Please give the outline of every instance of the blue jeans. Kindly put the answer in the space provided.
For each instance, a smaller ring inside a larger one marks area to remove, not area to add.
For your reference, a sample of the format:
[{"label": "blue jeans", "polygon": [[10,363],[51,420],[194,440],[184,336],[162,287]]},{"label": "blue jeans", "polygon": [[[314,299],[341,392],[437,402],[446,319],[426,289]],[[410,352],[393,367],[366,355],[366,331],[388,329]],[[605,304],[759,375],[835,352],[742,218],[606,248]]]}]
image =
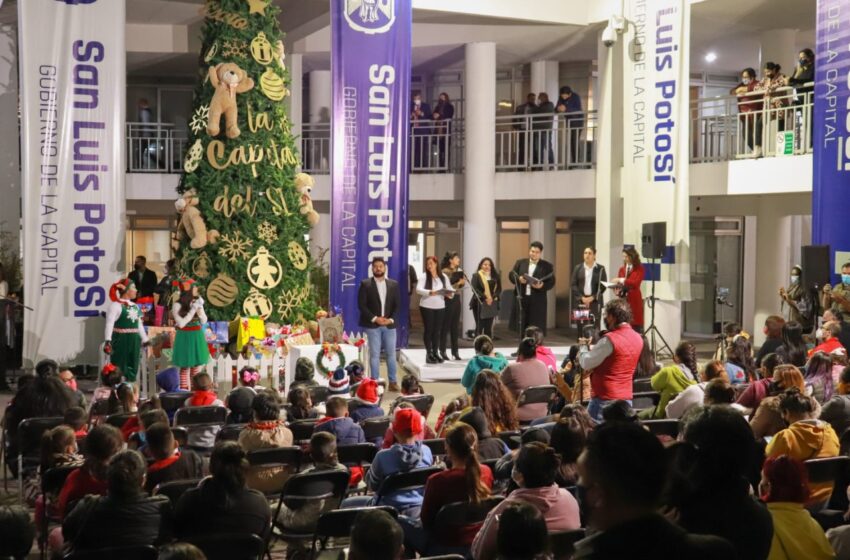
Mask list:
[{"label": "blue jeans", "polygon": [[[594,397],[590,399],[587,409],[589,415],[598,423],[603,423],[602,413],[602,409],[608,404],[615,401],[609,400],[604,400]],[[625,401],[631,406],[633,402],[630,400]]]},{"label": "blue jeans", "polygon": [[379,379],[380,375],[380,357],[382,349],[386,355],[389,382],[393,383],[397,383],[396,342],[396,329],[383,326],[373,328],[367,328],[366,331],[369,347],[370,374],[373,379]]}]

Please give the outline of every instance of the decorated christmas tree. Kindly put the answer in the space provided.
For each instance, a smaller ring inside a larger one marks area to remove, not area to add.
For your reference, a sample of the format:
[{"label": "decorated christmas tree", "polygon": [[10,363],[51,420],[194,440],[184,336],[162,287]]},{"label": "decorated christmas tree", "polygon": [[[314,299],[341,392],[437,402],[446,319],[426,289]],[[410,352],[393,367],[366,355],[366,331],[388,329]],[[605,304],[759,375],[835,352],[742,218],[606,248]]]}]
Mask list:
[{"label": "decorated christmas tree", "polygon": [[305,236],[318,219],[309,195],[313,180],[307,175],[295,173],[299,163],[296,141],[290,130],[283,99],[289,94],[284,48],[277,18],[279,10],[268,0],[206,0],[199,79],[194,96],[194,112],[190,122],[190,137],[176,204],[180,221],[174,244],[181,274],[197,279],[210,320],[228,321],[238,316],[260,316],[270,321],[290,323],[312,319],[317,309],[310,281],[311,267]]}]

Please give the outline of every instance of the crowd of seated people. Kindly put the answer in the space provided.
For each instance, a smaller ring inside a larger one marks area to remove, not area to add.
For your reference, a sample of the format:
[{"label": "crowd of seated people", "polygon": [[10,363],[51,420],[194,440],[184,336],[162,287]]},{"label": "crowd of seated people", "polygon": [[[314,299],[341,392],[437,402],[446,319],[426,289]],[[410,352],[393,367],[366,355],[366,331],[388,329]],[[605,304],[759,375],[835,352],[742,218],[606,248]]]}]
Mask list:
[{"label": "crowd of seated people", "polygon": [[[850,532],[839,515],[826,515],[836,507],[846,508],[847,477],[808,478],[813,462],[840,456],[840,437],[850,425],[850,373],[844,353],[832,342],[830,352],[799,347],[798,326],[791,320],[781,326],[782,341],[756,363],[749,337],[739,329],[728,337],[724,359],[698,363],[694,346],[685,341],[675,349],[673,360],[643,379],[637,376],[644,345],[641,336],[607,339],[606,357],[594,369],[616,368],[619,399],[602,401],[598,421],[587,411],[582,366],[605,333],[583,343],[555,372],[537,356],[543,338],[523,338],[516,356],[499,372],[484,368],[470,376],[470,390],[449,401],[431,426],[419,400],[428,390],[412,376],[404,377],[402,396],[385,404],[379,383],[365,377],[324,401],[313,403],[307,362],[300,362],[300,381],[284,398],[277,390],[263,388],[249,369],[239,373],[239,386],[222,401],[209,374],[197,374],[179,407],[228,407],[228,418],[184,440],[157,397],[141,401],[131,385],[113,381],[114,371],[105,372],[100,400],[112,401],[103,418],[79,410],[79,398],[58,378],[59,366],[44,363],[19,390],[6,413],[6,432],[17,436],[9,421],[55,415],[64,421],[40,434],[40,467],[26,474],[38,524],[24,523],[17,509],[0,510],[0,536],[15,534],[0,540],[0,557],[31,549],[36,526],[49,525],[43,540],[52,555],[109,547],[149,545],[159,548],[161,557],[205,557],[189,544],[214,535],[255,535],[269,544],[282,537],[291,555],[307,553],[312,543],[290,534],[313,534],[321,517],[337,509],[363,508],[352,524],[347,556],[372,559],[460,554],[477,560],[503,558],[835,558],[850,550]],[[341,494],[287,498],[301,475],[340,476],[347,487]],[[517,406],[523,390],[559,379],[562,385],[551,402]],[[61,467],[71,470],[60,489],[42,497],[38,477]],[[606,307],[606,326],[629,325],[621,303]],[[288,458],[257,464],[258,453],[285,449]],[[422,471],[429,475],[414,485],[386,486]],[[470,523],[447,523],[453,508],[468,512]],[[120,428],[107,421],[109,411],[125,414]],[[372,452],[353,461],[345,458],[364,445]],[[171,494],[169,486],[190,481],[180,494]],[[636,410],[638,394],[655,398]],[[566,399],[562,388],[583,388]],[[378,435],[374,444],[367,441],[366,432]],[[379,542],[367,531],[382,530]]]}]

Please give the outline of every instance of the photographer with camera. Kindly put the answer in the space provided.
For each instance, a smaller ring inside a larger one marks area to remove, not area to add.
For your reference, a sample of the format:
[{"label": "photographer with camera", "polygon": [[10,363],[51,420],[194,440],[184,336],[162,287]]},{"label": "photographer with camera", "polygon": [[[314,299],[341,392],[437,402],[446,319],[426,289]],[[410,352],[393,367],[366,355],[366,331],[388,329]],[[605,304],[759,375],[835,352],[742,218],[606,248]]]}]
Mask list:
[{"label": "photographer with camera", "polygon": [[603,319],[607,330],[595,345],[590,346],[590,340],[583,338],[579,340],[578,364],[585,370],[592,370],[590,377],[592,394],[588,408],[589,414],[598,422],[602,422],[602,409],[608,402],[623,399],[631,404],[633,393],[633,377],[643,346],[643,339],[630,325],[632,313],[627,301],[616,299],[605,304]]}]

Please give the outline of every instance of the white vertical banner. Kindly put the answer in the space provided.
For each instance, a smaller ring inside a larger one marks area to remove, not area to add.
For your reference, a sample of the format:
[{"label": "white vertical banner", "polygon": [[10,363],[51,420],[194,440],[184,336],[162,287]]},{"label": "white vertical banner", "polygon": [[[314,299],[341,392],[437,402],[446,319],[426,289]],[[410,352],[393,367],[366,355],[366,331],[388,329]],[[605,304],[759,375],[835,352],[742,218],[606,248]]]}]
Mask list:
[{"label": "white vertical banner", "polygon": [[24,363],[29,364],[46,357],[66,362],[98,363],[98,343],[103,342],[103,320],[100,314],[107,304],[109,286],[124,274],[119,268],[124,242],[124,161],[123,138],[125,114],[125,2],[121,0],[27,0],[18,3],[22,138],[22,186],[24,234],[24,299],[30,309],[24,315]]},{"label": "white vertical banner", "polygon": [[640,250],[643,223],[666,222],[665,257],[653,265],[643,256],[648,282],[653,274],[657,280],[656,295],[661,300],[690,300],[689,239],[689,76],[690,0],[627,0],[625,16],[628,22],[623,42],[626,53],[624,64],[624,166],[622,178],[622,193],[624,205],[624,241]]}]

